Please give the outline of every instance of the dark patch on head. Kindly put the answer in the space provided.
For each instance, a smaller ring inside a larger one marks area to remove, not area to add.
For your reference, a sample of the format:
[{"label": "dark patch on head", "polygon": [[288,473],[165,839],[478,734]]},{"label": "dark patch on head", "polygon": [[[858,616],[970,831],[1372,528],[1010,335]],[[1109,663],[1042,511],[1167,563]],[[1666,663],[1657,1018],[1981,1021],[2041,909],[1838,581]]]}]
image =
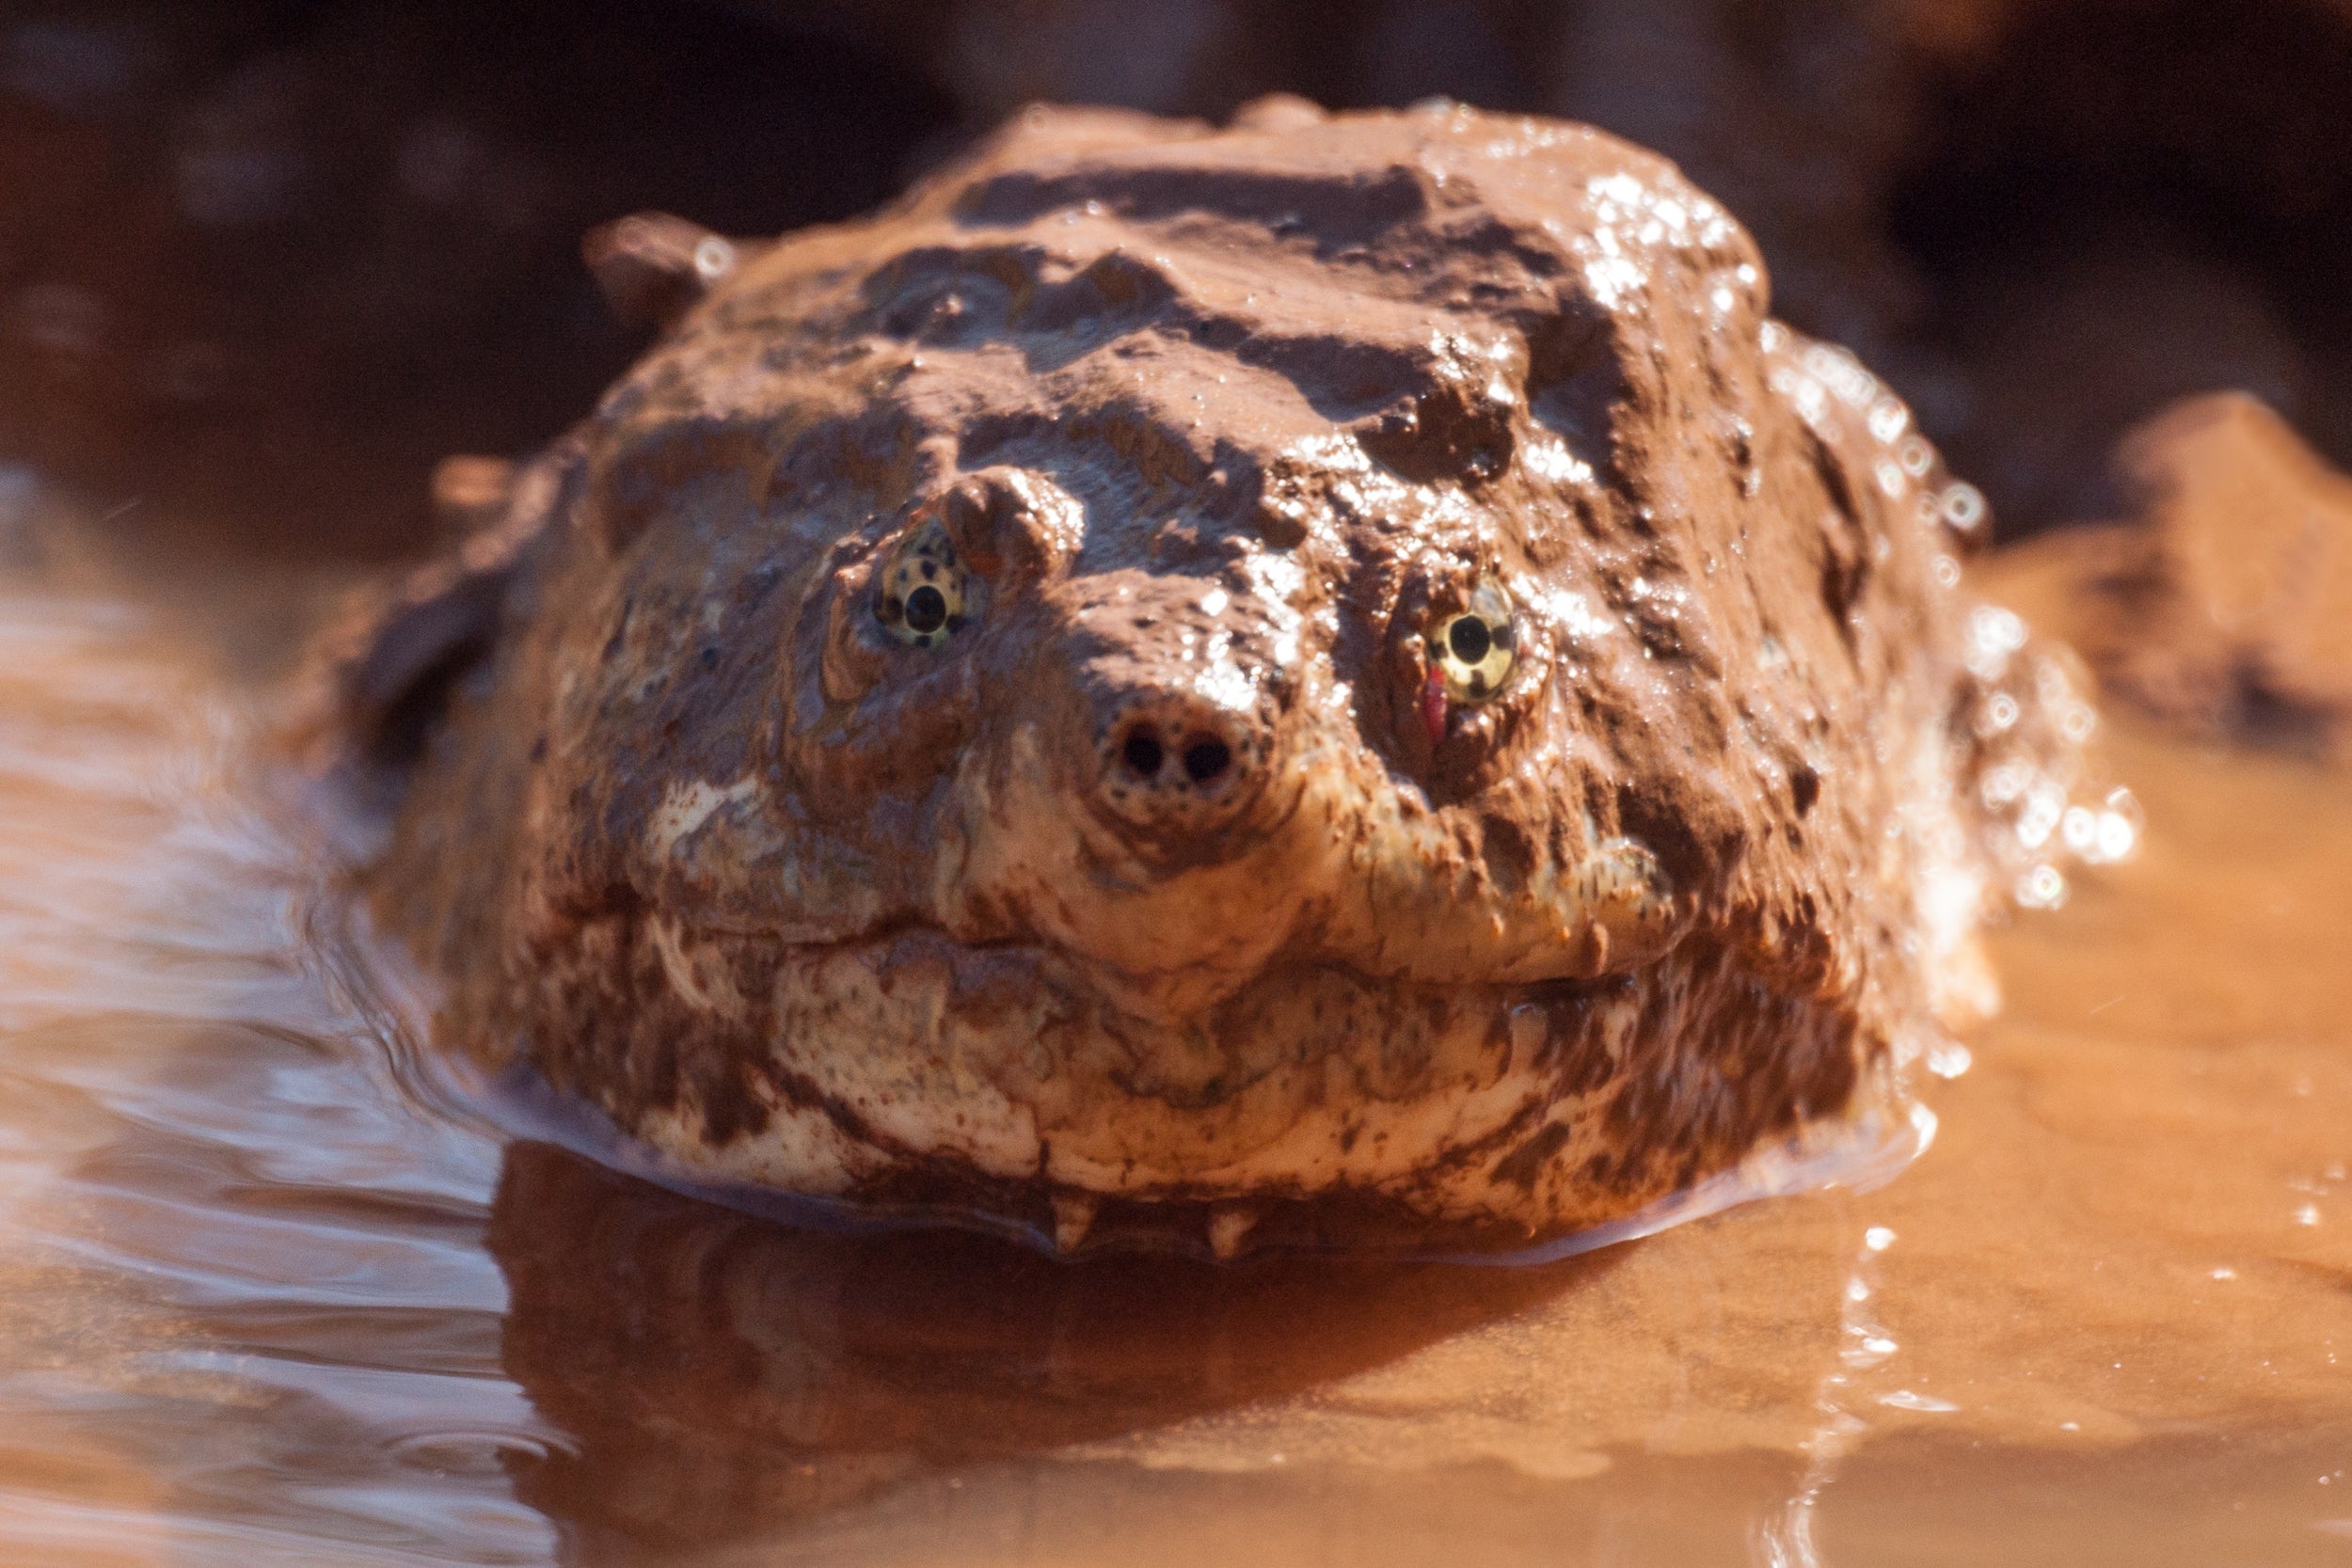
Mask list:
[{"label": "dark patch on head", "polygon": [[1419,484],[1450,480],[1473,487],[1497,478],[1508,469],[1517,451],[1511,404],[1489,398],[1483,383],[1448,365],[1428,377],[1427,385],[1402,403],[1351,427],[1367,452],[1401,476]]},{"label": "dark patch on head", "polygon": [[1822,543],[1820,568],[1820,597],[1843,641],[1851,649],[1855,633],[1851,617],[1868,571],[1867,552],[1842,546],[1840,542],[1826,531],[1820,535]]},{"label": "dark patch on head", "polygon": [[1630,394],[1618,356],[1611,319],[1597,306],[1566,309],[1543,323],[1530,335],[1527,389],[1531,418],[1558,437],[1599,476],[1612,473],[1617,405]]},{"label": "dark patch on head", "polygon": [[1736,859],[1743,837],[1738,824],[1727,818],[1716,824],[1719,840],[1710,844],[1697,830],[1685,808],[1699,803],[1692,798],[1661,799],[1627,783],[1614,791],[1615,811],[1620,831],[1643,844],[1655,855],[1673,887],[1700,888],[1716,885],[1717,872]]},{"label": "dark patch on head", "polygon": [[1789,784],[1793,806],[1800,819],[1807,816],[1818,800],[1820,784],[1819,774],[1810,767],[1801,765],[1790,771]]},{"label": "dark patch on head", "polygon": [[1808,426],[1802,427],[1813,467],[1834,508],[1813,533],[1818,542],[1820,599],[1851,653],[1855,636],[1851,617],[1871,575],[1871,554],[1867,518],[1843,456]]},{"label": "dark patch on head", "polygon": [[1515,895],[1525,887],[1535,866],[1536,853],[1524,830],[1516,822],[1502,815],[1488,814],[1481,817],[1483,855],[1489,878],[1505,895]]}]

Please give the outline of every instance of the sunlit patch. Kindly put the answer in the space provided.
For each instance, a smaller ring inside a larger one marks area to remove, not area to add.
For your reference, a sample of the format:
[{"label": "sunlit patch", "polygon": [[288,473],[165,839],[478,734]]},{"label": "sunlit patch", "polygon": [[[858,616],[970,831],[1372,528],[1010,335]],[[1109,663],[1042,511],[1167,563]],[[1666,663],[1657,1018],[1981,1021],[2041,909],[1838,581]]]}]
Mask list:
[{"label": "sunlit patch", "polygon": [[1468,609],[1439,619],[1429,634],[1431,663],[1442,683],[1445,698],[1454,705],[1474,705],[1491,699],[1502,689],[1515,664],[1516,631],[1510,601],[1500,585],[1486,579],[1473,591]]},{"label": "sunlit patch", "polygon": [[972,598],[970,578],[944,528],[935,518],[919,524],[893,554],[880,577],[876,592],[875,615],[892,636],[917,648],[942,647],[967,622]]}]

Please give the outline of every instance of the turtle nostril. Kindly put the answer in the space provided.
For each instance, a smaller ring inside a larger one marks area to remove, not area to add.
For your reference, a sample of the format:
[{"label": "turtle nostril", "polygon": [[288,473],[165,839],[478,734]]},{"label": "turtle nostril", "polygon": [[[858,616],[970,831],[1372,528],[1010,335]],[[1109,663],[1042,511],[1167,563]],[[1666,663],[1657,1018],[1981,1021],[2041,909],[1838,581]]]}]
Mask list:
[{"label": "turtle nostril", "polygon": [[[1165,784],[1206,789],[1224,778],[1235,765],[1232,744],[1219,736],[1196,732],[1184,736],[1179,747],[1165,737],[1162,729],[1149,721],[1135,724],[1117,744],[1120,768],[1132,782],[1149,785]],[[1181,768],[1181,777],[1163,778],[1163,770],[1172,758]]]},{"label": "turtle nostril", "polygon": [[1087,760],[1103,804],[1151,833],[1194,832],[1224,824],[1258,798],[1253,785],[1263,769],[1267,742],[1261,731],[1248,727],[1248,719],[1191,700],[1188,693],[1148,691],[1132,695],[1109,720]]},{"label": "turtle nostril", "polygon": [[1208,785],[1226,772],[1232,763],[1232,750],[1223,740],[1213,737],[1200,737],[1189,742],[1181,755],[1185,775],[1197,785]]},{"label": "turtle nostril", "polygon": [[1164,762],[1164,748],[1155,732],[1148,726],[1142,726],[1130,733],[1121,748],[1121,758],[1127,769],[1138,779],[1148,781],[1156,777]]}]

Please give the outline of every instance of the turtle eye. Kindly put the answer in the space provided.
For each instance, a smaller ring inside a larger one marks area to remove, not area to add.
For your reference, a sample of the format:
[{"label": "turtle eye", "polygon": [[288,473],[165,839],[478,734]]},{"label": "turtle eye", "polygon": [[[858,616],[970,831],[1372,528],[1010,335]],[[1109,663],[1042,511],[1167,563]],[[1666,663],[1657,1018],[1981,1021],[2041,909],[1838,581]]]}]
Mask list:
[{"label": "turtle eye", "polygon": [[898,641],[922,648],[942,647],[967,621],[972,597],[970,578],[944,527],[934,518],[919,524],[895,550],[877,579],[875,615],[886,630]]},{"label": "turtle eye", "polygon": [[1427,637],[1431,664],[1440,676],[1448,702],[1471,706],[1488,700],[1501,691],[1515,663],[1515,631],[1510,600],[1500,585],[1487,578],[1475,587],[1466,609],[1438,618]]}]

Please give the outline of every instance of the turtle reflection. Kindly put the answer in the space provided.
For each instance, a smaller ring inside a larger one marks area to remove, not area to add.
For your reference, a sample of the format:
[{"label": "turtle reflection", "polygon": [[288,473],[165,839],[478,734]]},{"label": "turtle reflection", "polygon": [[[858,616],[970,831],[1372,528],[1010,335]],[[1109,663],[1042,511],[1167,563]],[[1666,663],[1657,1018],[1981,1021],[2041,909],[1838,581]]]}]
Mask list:
[{"label": "turtle reflection", "polygon": [[547,1144],[518,1143],[507,1152],[488,1238],[512,1293],[502,1352],[507,1370],[576,1447],[513,1462],[519,1495],[576,1530],[673,1545],[723,1542],[825,1511],[934,1468],[1018,1458],[1298,1390],[1392,1360],[1436,1339],[1534,1305],[1608,1265],[1591,1257],[1536,1268],[1481,1268],[1296,1255],[1218,1268],[1173,1257],[1118,1255],[1067,1263],[984,1236],[940,1230],[845,1234],[799,1229],[682,1196]]}]

